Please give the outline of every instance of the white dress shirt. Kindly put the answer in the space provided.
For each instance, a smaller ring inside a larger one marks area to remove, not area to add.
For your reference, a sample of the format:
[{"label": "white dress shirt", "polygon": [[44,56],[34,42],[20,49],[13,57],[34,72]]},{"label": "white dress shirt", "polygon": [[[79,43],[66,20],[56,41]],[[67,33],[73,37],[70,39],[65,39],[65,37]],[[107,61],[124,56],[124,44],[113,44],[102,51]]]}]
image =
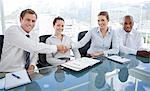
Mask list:
[{"label": "white dress shirt", "polygon": [[127,33],[125,30],[121,29],[118,31],[118,34],[120,42],[120,51],[127,54],[132,54],[136,55],[138,49],[139,51],[142,47],[144,43],[144,40],[141,34],[136,30],[132,29],[131,32]]},{"label": "white dress shirt", "polygon": [[[62,53],[58,52],[50,54],[47,54],[46,56],[48,64],[49,63],[52,65],[59,65],[65,62],[65,61],[57,59],[60,58],[66,57],[69,58],[72,57],[70,55],[70,51],[69,49],[66,53]],[[62,44],[68,46],[70,49],[70,45],[71,46],[73,42],[70,37],[69,37],[65,35],[64,34],[62,40],[58,39],[57,39],[55,35],[50,36],[52,37],[47,38],[46,43],[51,45],[55,45]],[[75,49],[72,49],[73,54],[74,52],[75,59],[82,57],[81,56],[77,48],[73,48]]]},{"label": "white dress shirt", "polygon": [[[83,47],[91,38],[91,43],[90,47],[87,52],[88,54],[92,54],[91,53],[100,51],[104,52],[104,55],[111,54],[118,54],[119,50],[118,40],[116,31],[110,28],[109,28],[105,37],[102,36],[102,33],[101,33],[99,28],[97,26],[96,28],[92,28],[94,29],[88,31],[84,37],[78,42],[72,45],[73,48],[79,48]],[[111,45],[112,45],[112,49],[109,49]]]},{"label": "white dress shirt", "polygon": [[12,26],[10,27],[6,30],[6,31],[4,35],[4,42],[2,52],[0,64],[0,72],[8,72],[17,71],[23,69],[24,69],[25,61],[23,54],[24,50],[30,52],[31,64],[35,65],[37,61],[37,54],[40,53],[49,53],[56,52],[57,50],[57,49],[56,45],[47,45],[43,43],[39,43],[38,35],[36,33],[35,34],[33,29],[30,33],[29,32],[30,38],[26,37],[26,33],[27,34],[20,26]]}]

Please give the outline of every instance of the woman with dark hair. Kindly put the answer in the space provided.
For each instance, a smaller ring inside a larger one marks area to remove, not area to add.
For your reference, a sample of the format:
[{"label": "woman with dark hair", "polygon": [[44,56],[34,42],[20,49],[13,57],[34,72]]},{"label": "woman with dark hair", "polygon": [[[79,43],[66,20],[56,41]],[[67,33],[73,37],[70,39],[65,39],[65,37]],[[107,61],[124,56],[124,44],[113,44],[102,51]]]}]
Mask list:
[{"label": "woman with dark hair", "polygon": [[[62,44],[66,46],[67,46],[68,50],[68,51],[64,53],[58,52],[50,54],[48,54],[46,55],[47,59],[48,60],[46,61],[52,65],[59,65],[69,60],[70,60],[70,47],[73,42],[72,42],[71,38],[63,34],[62,33],[64,29],[64,26],[65,22],[63,18],[58,16],[58,17],[55,18],[53,22],[53,27],[55,31],[54,35],[53,35],[46,40],[46,43],[51,45],[56,44]],[[80,54],[78,50],[79,49],[72,49],[73,52],[76,59],[79,58],[80,58]]]},{"label": "woman with dark hair", "polygon": [[103,11],[99,13],[98,16],[98,23],[99,27],[96,27],[88,31],[86,34],[79,42],[75,43],[73,43],[75,44],[71,46],[74,48],[79,48],[83,47],[91,38],[91,43],[90,47],[87,52],[88,55],[94,57],[103,56],[103,55],[105,56],[109,54],[118,54],[119,50],[119,46],[117,36],[116,31],[115,31],[109,27],[108,28],[109,17],[108,12],[104,11]]}]

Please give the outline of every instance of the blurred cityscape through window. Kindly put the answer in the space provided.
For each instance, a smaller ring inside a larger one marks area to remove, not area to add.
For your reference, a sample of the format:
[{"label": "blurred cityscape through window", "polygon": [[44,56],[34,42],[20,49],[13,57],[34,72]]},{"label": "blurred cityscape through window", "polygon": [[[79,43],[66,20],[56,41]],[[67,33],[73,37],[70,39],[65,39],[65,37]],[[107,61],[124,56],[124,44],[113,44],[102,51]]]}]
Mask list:
[{"label": "blurred cityscape through window", "polygon": [[36,11],[38,15],[38,21],[37,19],[35,30],[39,32],[39,36],[41,35],[50,34],[54,33],[52,22],[55,17],[60,16],[64,18],[65,20],[65,28],[64,33],[69,36],[75,41],[77,40],[77,36],[80,31],[83,31],[91,29],[93,27],[98,26],[97,23],[97,15],[100,11],[104,10],[108,11],[108,12],[110,16],[110,20],[109,24],[112,28],[117,29],[121,28],[122,17],[128,14],[133,16],[134,18],[135,23],[134,28],[141,32],[143,34],[145,45],[146,47],[150,48],[150,1],[148,0],[131,0],[133,1],[125,0],[104,0],[106,1],[98,0],[35,0],[6,0],[0,0],[0,34],[3,34],[6,29],[10,26],[15,24],[19,24],[19,15],[21,11],[25,9],[30,8]]}]

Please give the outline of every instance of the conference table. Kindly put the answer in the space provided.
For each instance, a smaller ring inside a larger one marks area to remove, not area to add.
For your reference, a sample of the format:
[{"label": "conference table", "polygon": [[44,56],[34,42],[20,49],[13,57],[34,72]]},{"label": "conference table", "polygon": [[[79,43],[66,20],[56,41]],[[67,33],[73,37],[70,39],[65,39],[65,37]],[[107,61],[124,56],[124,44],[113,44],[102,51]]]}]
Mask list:
[{"label": "conference table", "polygon": [[[49,66],[41,68],[40,68],[35,72],[32,74],[30,74],[30,78],[32,79],[32,82],[28,84],[10,89],[7,91],[148,91],[147,89],[150,89],[150,66],[149,61],[150,63],[150,58],[145,58],[132,55],[128,55],[123,53],[119,53],[119,56],[132,60],[128,63],[123,64],[107,59],[109,58],[103,57],[98,57],[97,60],[101,60],[101,62],[94,65],[95,66],[89,67],[87,68],[77,72],[60,66]],[[147,88],[145,89],[144,88],[145,83]],[[142,81],[144,85],[140,85]],[[6,91],[1,89],[0,91]]]}]

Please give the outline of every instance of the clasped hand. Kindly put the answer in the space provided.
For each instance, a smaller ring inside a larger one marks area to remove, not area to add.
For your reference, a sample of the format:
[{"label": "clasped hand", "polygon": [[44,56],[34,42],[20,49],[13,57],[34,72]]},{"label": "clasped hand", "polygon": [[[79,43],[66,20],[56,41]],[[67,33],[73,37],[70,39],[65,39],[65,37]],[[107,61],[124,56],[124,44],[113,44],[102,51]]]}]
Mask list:
[{"label": "clasped hand", "polygon": [[96,57],[104,55],[105,54],[101,51],[96,51],[98,52],[94,52],[89,55],[93,58],[97,58]]},{"label": "clasped hand", "polygon": [[66,53],[70,48],[66,47],[68,46],[62,45],[57,45],[57,50],[62,53]]}]

